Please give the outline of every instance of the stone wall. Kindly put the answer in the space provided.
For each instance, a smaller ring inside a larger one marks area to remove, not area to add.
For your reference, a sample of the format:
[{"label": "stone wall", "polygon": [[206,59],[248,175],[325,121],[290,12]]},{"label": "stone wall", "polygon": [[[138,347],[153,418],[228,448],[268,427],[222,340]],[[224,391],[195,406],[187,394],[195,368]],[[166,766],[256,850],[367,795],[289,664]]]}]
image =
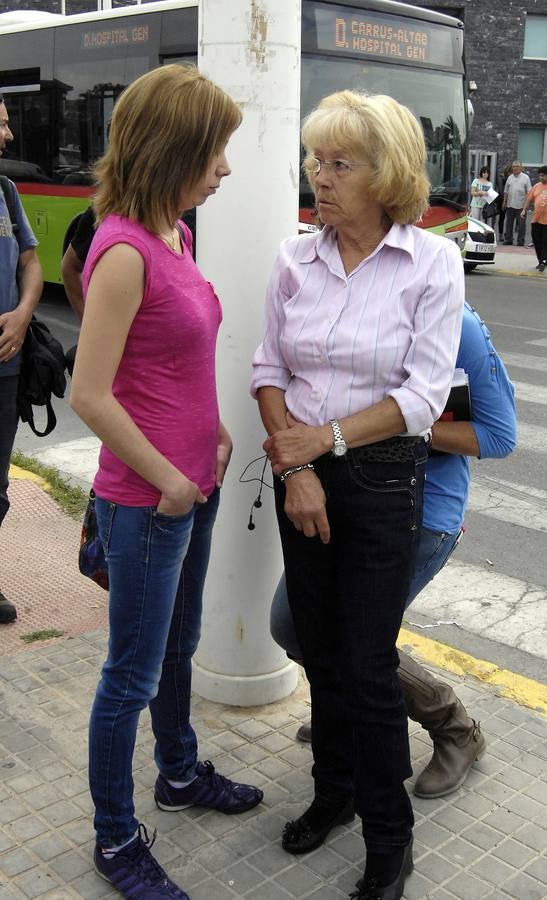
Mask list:
[{"label": "stone wall", "polygon": [[[547,61],[523,60],[524,33],[526,13],[534,15],[547,14],[547,0],[483,0],[472,0],[459,4],[452,0],[420,1],[410,5],[434,9],[456,16],[465,22],[465,47],[468,82],[475,81],[478,89],[470,95],[476,115],[470,137],[470,146],[498,154],[498,172],[517,157],[519,125],[547,126],[547,104],[544,99],[547,82]],[[528,167],[527,172],[535,179],[537,170]]]}]

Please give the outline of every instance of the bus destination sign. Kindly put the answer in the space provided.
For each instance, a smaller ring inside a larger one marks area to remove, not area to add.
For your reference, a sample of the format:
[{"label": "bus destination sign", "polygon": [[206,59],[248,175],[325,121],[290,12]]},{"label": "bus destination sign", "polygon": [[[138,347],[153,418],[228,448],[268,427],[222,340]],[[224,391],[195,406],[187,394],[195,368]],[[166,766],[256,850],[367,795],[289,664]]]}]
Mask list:
[{"label": "bus destination sign", "polygon": [[149,26],[145,24],[126,27],[122,27],[84,31],[82,34],[82,47],[84,50],[104,48],[111,48],[126,45],[140,45],[148,43],[149,39]]},{"label": "bus destination sign", "polygon": [[383,14],[372,11],[363,11],[341,6],[325,8],[319,3],[315,8],[317,49],[335,52],[339,54],[419,64],[451,66],[454,57],[451,28],[441,27],[416,19]]}]

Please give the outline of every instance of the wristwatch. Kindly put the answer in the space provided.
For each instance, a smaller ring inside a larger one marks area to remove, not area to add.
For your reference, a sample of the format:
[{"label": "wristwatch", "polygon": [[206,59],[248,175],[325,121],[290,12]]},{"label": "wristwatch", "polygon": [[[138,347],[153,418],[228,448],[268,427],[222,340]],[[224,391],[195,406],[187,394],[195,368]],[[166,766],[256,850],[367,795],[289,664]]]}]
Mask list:
[{"label": "wristwatch", "polygon": [[331,452],[336,457],[343,457],[347,452],[348,448],[341,431],[339,423],[337,419],[332,419],[329,423],[332,429],[334,441],[333,447]]}]

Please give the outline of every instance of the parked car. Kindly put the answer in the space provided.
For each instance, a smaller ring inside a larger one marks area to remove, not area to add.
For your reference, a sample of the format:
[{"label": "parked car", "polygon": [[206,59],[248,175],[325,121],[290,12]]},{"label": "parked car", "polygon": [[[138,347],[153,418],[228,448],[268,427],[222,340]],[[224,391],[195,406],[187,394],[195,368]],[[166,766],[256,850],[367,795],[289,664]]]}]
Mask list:
[{"label": "parked car", "polygon": [[464,267],[466,272],[474,270],[477,265],[492,264],[495,262],[495,254],[497,246],[495,231],[492,227],[472,217],[468,217],[468,230],[463,252]]}]

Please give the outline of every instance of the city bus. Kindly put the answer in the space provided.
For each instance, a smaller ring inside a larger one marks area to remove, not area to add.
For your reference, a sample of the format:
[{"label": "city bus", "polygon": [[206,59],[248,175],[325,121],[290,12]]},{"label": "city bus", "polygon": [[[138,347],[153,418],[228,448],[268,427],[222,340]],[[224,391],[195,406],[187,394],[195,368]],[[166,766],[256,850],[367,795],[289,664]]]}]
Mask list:
[{"label": "city bus", "polygon": [[[0,24],[0,88],[5,98],[15,139],[0,160],[0,172],[15,180],[31,225],[39,241],[39,253],[46,281],[60,283],[60,259],[70,221],[89,204],[93,188],[92,166],[106,148],[108,124],[116,99],[128,84],[152,67],[173,62],[197,63],[198,0],[169,0],[65,17],[44,13],[26,14],[24,21],[13,23],[15,13],[8,13],[10,24]],[[301,115],[305,116],[327,93],[346,88],[389,94],[411,108],[422,125],[427,147],[427,168],[432,187],[429,210],[420,224],[463,245],[467,224],[467,109],[465,95],[462,23],[449,16],[387,0],[302,0]],[[313,230],[315,217],[312,194],[305,177],[301,177],[299,230]]]}]

